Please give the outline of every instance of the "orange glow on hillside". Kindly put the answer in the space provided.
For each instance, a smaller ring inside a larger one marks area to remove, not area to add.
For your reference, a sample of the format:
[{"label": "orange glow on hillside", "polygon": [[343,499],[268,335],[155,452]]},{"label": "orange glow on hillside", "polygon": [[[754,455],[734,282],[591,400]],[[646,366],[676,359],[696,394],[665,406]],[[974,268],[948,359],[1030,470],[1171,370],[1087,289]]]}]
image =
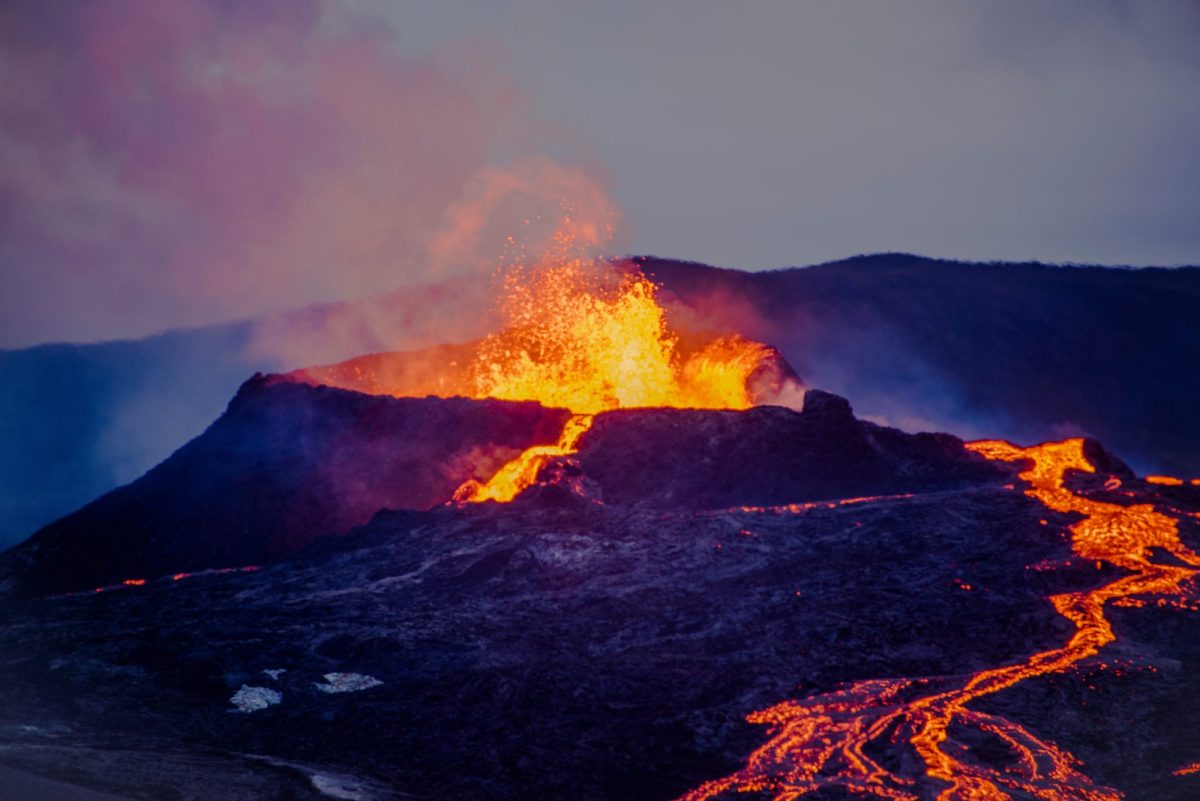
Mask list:
[{"label": "orange glow on hillside", "polygon": [[88,591],[62,593],[53,597],[63,598],[102,593],[136,587],[145,587],[152,583],[156,584],[168,581],[175,582],[195,577],[259,571],[261,567],[257,565],[246,565],[248,566],[208,569],[195,572],[180,572],[156,579],[135,578],[125,579],[115,584],[96,587]]},{"label": "orange glow on hillside", "polygon": [[[1068,489],[1063,482],[1069,470],[1096,472],[1084,454],[1083,439],[1022,448],[998,440],[969,443],[969,448],[992,460],[1031,462],[1019,475],[1029,485],[1025,493],[1055,511],[1083,515],[1070,529],[1072,549],[1079,558],[1125,568],[1123,576],[1096,589],[1052,596],[1049,601],[1074,627],[1074,633],[1064,645],[1032,655],[1019,663],[981,671],[964,681],[951,679],[888,679],[858,682],[844,689],[796,701],[787,701],[750,715],[747,721],[770,726],[771,739],[751,755],[745,768],[727,777],[711,781],[684,796],[687,801],[733,797],[750,791],[778,801],[789,801],[828,788],[869,797],[911,801],[933,797],[941,801],[1007,801],[1016,797],[1056,801],[1118,801],[1120,792],[1094,784],[1073,755],[1036,735],[1017,722],[971,708],[971,702],[1039,676],[1066,671],[1098,653],[1117,638],[1105,614],[1106,604],[1137,605],[1152,597],[1162,606],[1187,607],[1194,600],[1200,557],[1179,541],[1177,520],[1147,504],[1124,506],[1096,501]],[[986,766],[968,744],[982,734],[1001,742],[1014,759],[1000,769]],[[886,743],[910,747],[917,757],[916,771],[904,768],[909,759],[879,761],[873,754],[879,745]],[[1150,561],[1155,548],[1172,555],[1179,565]],[[923,695],[926,685],[942,685],[952,680],[952,688]],[[956,732],[972,733],[964,741],[956,739]],[[1176,770],[1177,775],[1192,772],[1192,765]]]},{"label": "orange glow on hillside", "polygon": [[1167,486],[1179,486],[1184,484],[1184,480],[1175,477],[1160,475],[1149,475],[1144,478],[1149,483]]},{"label": "orange glow on hillside", "polygon": [[610,233],[606,226],[576,219],[565,213],[546,252],[527,257],[516,237],[509,237],[510,252],[501,261],[496,290],[497,326],[483,340],[414,352],[369,354],[349,361],[294,371],[286,377],[315,385],[397,397],[455,396],[513,401],[535,401],[546,407],[569,410],[576,417],[553,445],[543,441],[501,468],[484,487],[471,478],[452,495],[455,502],[509,500],[535,481],[541,468],[553,459],[573,454],[586,434],[594,415],[617,408],[666,407],[740,410],[765,402],[800,409],[805,390],[777,350],[733,333],[714,337],[713,332],[673,330],[655,282],[631,265],[614,265],[609,259],[593,256],[604,248]]}]

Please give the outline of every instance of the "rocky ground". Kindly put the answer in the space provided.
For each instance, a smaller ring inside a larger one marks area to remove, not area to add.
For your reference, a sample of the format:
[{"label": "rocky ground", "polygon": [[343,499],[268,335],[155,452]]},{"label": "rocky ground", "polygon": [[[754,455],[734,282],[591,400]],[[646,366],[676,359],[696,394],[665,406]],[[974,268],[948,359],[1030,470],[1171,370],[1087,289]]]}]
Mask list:
[{"label": "rocky ground", "polygon": [[[670,511],[532,493],[512,504],[378,514],[368,525],[259,571],[156,580],[106,592],[7,603],[0,628],[0,775],[7,798],[120,799],[464,798],[667,799],[739,767],[766,735],[743,716],[788,698],[804,698],[861,679],[905,677],[947,681],[1060,644],[1073,630],[1044,600],[1048,594],[1110,582],[1114,572],[1072,561],[1063,529],[1070,521],[1001,483],[986,482],[969,487],[841,504],[821,502],[789,509]],[[1192,611],[1151,607],[1111,610],[1120,641],[1075,671],[1022,684],[979,702],[1077,755],[1090,778],[1146,801],[1196,799],[1200,775],[1171,775],[1200,756],[1200,616]],[[245,687],[277,702],[240,712],[231,700]],[[1195,510],[1197,499],[1185,488],[1170,503]],[[1184,523],[1185,542],[1200,541],[1197,524]],[[981,742],[978,759],[1004,759]],[[1029,569],[1066,559],[1060,570]]]},{"label": "rocky ground", "polygon": [[[317,799],[671,799],[741,768],[772,732],[745,717],[791,698],[810,708],[872,687],[899,686],[912,698],[966,684],[972,675],[1062,646],[1076,631],[1047,598],[1113,583],[1121,569],[1073,556],[1068,529],[1079,516],[1053,512],[1024,492],[1020,463],[988,462],[947,435],[911,435],[856,419],[844,399],[810,389],[802,412],[766,407],[746,411],[624,410],[599,415],[575,455],[550,463],[538,484],[509,504],[445,504],[458,482],[533,441],[553,441],[566,413],[535,405],[460,399],[391,399],[258,377],[209,430],[141,479],[58,522],[0,561],[0,798],[44,801]],[[1106,608],[1117,638],[1093,658],[971,702],[970,706],[1074,756],[1093,787],[1112,787],[1133,801],[1195,801],[1200,791],[1200,667],[1200,605],[1191,586],[1180,597]],[[1094,442],[1084,452],[1099,472],[1070,476],[1071,491],[1111,504],[1149,503],[1178,521],[1183,546],[1200,548],[1200,487],[1145,484]],[[1015,753],[996,735],[954,723],[944,747],[991,771],[1016,770]],[[925,776],[909,741],[880,736],[868,743],[871,757],[899,775],[916,773],[915,795],[933,799],[943,785]],[[827,787],[808,797],[830,801],[847,796]],[[1103,796],[1041,795],[1053,801]]]},{"label": "rocky ground", "polygon": [[[283,376],[258,376],[246,383],[211,427],[143,476],[36,532],[29,540],[0,555],[0,594],[45,595],[169,573],[263,563],[282,558],[325,536],[344,534],[383,508],[425,510],[446,503],[466,480],[488,478],[503,464],[531,445],[555,443],[569,413],[534,403],[430,397],[389,397],[300,383]],[[962,449],[960,440],[946,435],[908,434],[856,419],[847,400],[811,389],[802,412],[775,406],[742,411],[635,409],[603,412],[580,443],[579,464],[595,496],[628,505],[686,508],[789,502],[959,487],[997,478],[997,469]]]}]

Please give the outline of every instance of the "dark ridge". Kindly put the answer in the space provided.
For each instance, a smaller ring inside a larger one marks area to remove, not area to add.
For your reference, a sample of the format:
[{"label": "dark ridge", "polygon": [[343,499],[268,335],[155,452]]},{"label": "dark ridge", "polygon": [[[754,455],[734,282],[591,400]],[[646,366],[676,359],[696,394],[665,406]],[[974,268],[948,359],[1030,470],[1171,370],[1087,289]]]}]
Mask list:
[{"label": "dark ridge", "polygon": [[[269,562],[295,553],[326,536],[344,534],[382,509],[426,510],[445,503],[468,478],[485,479],[527,446],[556,441],[569,412],[526,403],[454,398],[393,398],[297,382],[294,377],[259,375],[244,384],[223,414],[210,428],[146,475],[47,527],[0,559],[0,585],[17,594],[49,594],[174,573]],[[857,420],[845,398],[810,389],[802,412],[767,405],[744,411],[665,409],[620,410],[601,414],[582,442],[578,460],[584,481],[608,504],[677,509],[782,504],[867,495],[925,492],[976,485],[1010,475],[967,451],[950,435],[909,434]],[[534,500],[543,506],[562,502],[562,492],[544,492]]]},{"label": "dark ridge", "polygon": [[585,476],[595,483],[604,502],[664,508],[711,508],[774,505],[866,496],[926,492],[961,488],[1007,478],[1011,471],[988,462],[963,448],[961,440],[946,434],[909,434],[856,419],[846,399],[817,390],[808,390],[802,412],[766,405],[741,412],[674,409],[618,410],[601,414],[580,443],[579,462]]},{"label": "dark ridge", "polygon": [[[1091,435],[1123,455],[1137,471],[1200,477],[1200,341],[1200,269],[1193,267],[1139,269],[949,261],[908,254],[873,254],[818,265],[755,273],[647,256],[633,261],[661,282],[675,316],[694,330],[734,331],[775,346],[806,381],[854,399],[860,415],[907,430],[944,430],[968,438],[999,437],[1025,444],[1074,435]],[[269,359],[254,346],[261,329],[271,329],[270,318],[172,333],[143,340],[0,352],[0,548],[148,469],[210,422],[246,374],[299,367]],[[397,347],[414,348],[477,337],[487,329],[446,331],[428,311],[485,288],[453,283],[396,294],[394,301],[334,304],[299,312],[287,336],[309,365]],[[386,337],[370,335],[379,320],[396,321]],[[346,337],[327,336],[331,330],[363,344],[344,353]]]},{"label": "dark ridge", "polygon": [[343,533],[368,520],[380,508],[425,509],[447,501],[463,481],[491,471],[530,445],[555,441],[566,418],[565,410],[547,409],[535,403],[374,396],[257,376],[244,384],[221,417],[204,432],[147,474],[46,527],[0,558],[0,586],[22,593],[52,593],[85,589],[131,578],[147,578],[174,572],[255,564],[291,553],[325,535]]},{"label": "dark ridge", "polygon": [[742,273],[653,258],[638,258],[637,264],[665,286],[664,295],[679,318],[694,326],[736,330],[777,347],[806,381],[854,399],[860,415],[903,428],[946,430],[967,438],[1003,438],[1024,444],[1081,435],[1092,436],[1128,459],[1138,471],[1200,476],[1200,377],[1193,365],[1200,364],[1200,267],[1130,268],[1065,265],[954,262],[904,254],[876,254],[815,266],[762,273]]}]

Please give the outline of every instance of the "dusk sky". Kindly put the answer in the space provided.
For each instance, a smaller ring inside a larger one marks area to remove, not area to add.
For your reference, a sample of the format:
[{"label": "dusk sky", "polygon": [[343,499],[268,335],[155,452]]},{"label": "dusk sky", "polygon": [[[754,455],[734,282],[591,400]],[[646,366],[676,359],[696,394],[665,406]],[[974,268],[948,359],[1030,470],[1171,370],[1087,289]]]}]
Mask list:
[{"label": "dusk sky", "polygon": [[0,17],[0,347],[136,336],[346,297],[361,297],[491,264],[526,216],[553,216],[564,198],[586,219],[615,226],[612,253],[648,253],[749,269],[769,269],[885,250],[973,260],[1044,260],[1138,265],[1200,263],[1200,9],[1196,2],[1003,2],[581,3],[208,2],[104,0],[82,3],[5,2]]}]

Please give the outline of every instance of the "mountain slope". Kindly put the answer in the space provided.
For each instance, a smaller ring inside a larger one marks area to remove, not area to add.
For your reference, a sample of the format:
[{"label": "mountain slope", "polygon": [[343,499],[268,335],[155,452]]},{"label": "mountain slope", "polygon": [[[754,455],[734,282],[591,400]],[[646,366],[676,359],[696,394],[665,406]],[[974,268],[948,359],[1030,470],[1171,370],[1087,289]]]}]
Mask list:
[{"label": "mountain slope", "polygon": [[[775,346],[809,383],[855,399],[860,414],[908,430],[944,430],[969,438],[998,435],[1026,443],[1081,433],[1097,436],[1144,471],[1200,476],[1200,378],[1193,367],[1200,362],[1200,269],[1118,269],[1021,264],[968,264],[894,253],[766,273],[748,273],[648,257],[639,261],[677,299],[675,316],[688,327],[738,331]],[[0,548],[150,468],[209,424],[244,377],[255,372],[294,369],[373,352],[468,341],[488,331],[487,281],[454,281],[369,302],[339,304],[237,325],[178,332],[144,341],[0,351]]]},{"label": "mountain slope", "polygon": [[1200,374],[1194,369],[1200,359],[1200,268],[1128,269],[1027,264],[974,264],[884,253],[805,268],[762,273],[744,273],[652,258],[638,260],[644,270],[663,283],[685,308],[681,317],[695,326],[736,327],[779,348],[797,371],[813,384],[854,399],[860,413],[903,428],[945,430],[970,438],[998,436],[1026,443],[1083,434],[1095,437],[1145,471],[1200,476]]},{"label": "mountain slope", "polygon": [[0,558],[0,584],[26,592],[60,592],[178,572],[256,564],[296,550],[325,535],[344,533],[385,507],[423,509],[445,502],[464,480],[487,476],[526,447],[555,441],[568,414],[533,403],[369,396],[325,387],[315,387],[259,376],[246,383],[213,426],[143,476],[44,528]]},{"label": "mountain slope", "polygon": [[371,300],[327,304],[244,321],[169,332],[139,340],[83,344],[57,344],[0,352],[0,493],[0,549],[116,487],[137,478],[211,423],[245,379],[257,372],[277,372],[391,348],[424,347],[483,335],[489,323],[487,287],[474,280],[450,279],[437,284],[412,288]]},{"label": "mountain slope", "polygon": [[[456,398],[392,398],[312,385],[284,376],[259,376],[245,384],[222,416],[210,428],[142,477],[46,527],[0,557],[0,587],[24,595],[74,591],[172,573],[260,563],[290,554],[326,535],[342,534],[384,508],[424,510],[447,502],[467,479],[486,479],[527,446],[556,442],[569,413],[534,403]],[[811,389],[800,413],[776,406],[743,411],[630,409],[601,413],[565,469],[575,471],[597,500],[666,508],[799,503],[855,495],[942,490],[995,482],[1000,474],[951,435],[912,435],[857,420],[846,400]]]},{"label": "mountain slope", "polygon": [[[1079,516],[1049,511],[1011,482],[881,499],[786,508],[689,510],[578,503],[563,507],[534,492],[511,504],[378,514],[368,525],[258,572],[159,580],[110,592],[16,604],[0,602],[0,766],[130,798],[171,797],[212,801],[324,798],[319,788],[340,788],[371,801],[416,797],[665,801],[741,768],[775,730],[744,718],[779,703],[812,710],[816,726],[861,695],[902,685],[908,699],[933,698],[976,673],[1059,647],[1074,631],[1046,596],[1087,591],[1120,578],[1122,571],[1073,556],[1066,532]],[[1091,787],[1118,787],[1129,801],[1192,801],[1198,776],[1175,772],[1197,759],[1192,721],[1200,714],[1200,619],[1192,612],[1152,604],[1109,609],[1120,642],[1072,670],[1029,681],[975,703],[996,725],[1009,719],[1076,757]],[[1116,491],[1106,473],[1073,482],[1087,497],[1200,512],[1193,488],[1159,489],[1129,479]],[[1002,737],[955,727],[952,749],[1005,776],[1026,767]],[[862,754],[904,774],[921,774],[912,754],[882,733]],[[236,714],[231,701],[244,686],[278,701],[257,711]],[[360,692],[328,693],[330,673],[360,674]],[[910,789],[931,800],[945,784],[921,777]],[[1188,521],[1181,533],[1196,544],[1200,528]]]}]

